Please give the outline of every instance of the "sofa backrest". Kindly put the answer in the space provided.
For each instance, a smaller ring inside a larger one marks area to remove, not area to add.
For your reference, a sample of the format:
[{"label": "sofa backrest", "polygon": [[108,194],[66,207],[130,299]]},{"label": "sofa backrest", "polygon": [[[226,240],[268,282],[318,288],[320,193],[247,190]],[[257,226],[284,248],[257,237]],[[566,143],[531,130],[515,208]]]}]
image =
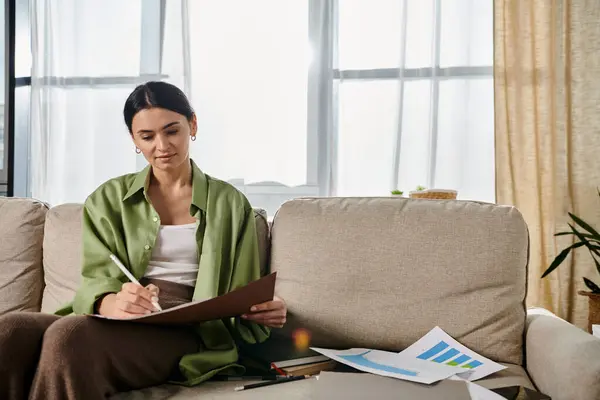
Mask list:
[{"label": "sofa backrest", "polygon": [[42,295],[43,284],[42,261],[42,244],[44,233],[44,222],[48,207],[43,203],[30,199],[0,198],[0,315],[12,311],[39,311]]},{"label": "sofa backrest", "polygon": [[[41,311],[46,312],[53,312],[73,299],[74,294],[80,283],[81,259],[81,230],[82,204],[64,204],[52,208],[48,211],[43,246],[43,262],[45,285]],[[255,218],[257,229],[262,273],[266,274],[268,267],[269,247],[270,243],[268,226],[264,211],[260,209],[255,209]]]},{"label": "sofa backrest", "polygon": [[[520,364],[522,360],[522,338],[524,326],[528,241],[527,228],[520,213],[512,207],[456,201],[414,200],[395,198],[323,198],[295,200],[284,204],[275,216],[270,239],[266,220],[259,210],[256,214],[262,268],[266,272],[270,246],[271,270],[278,272],[276,293],[286,300],[290,313],[285,329],[273,331],[275,336],[290,338],[298,328],[306,328],[312,335],[311,345],[326,347],[369,347],[391,350],[401,350],[437,325],[469,347],[497,361]],[[0,199],[0,314],[11,310],[54,311],[72,298],[79,283],[80,263],[81,204],[63,205],[50,209],[34,199]]]},{"label": "sofa backrest", "polygon": [[289,312],[288,324],[277,335],[290,338],[301,327],[309,332],[312,346],[341,348],[360,347],[399,351],[411,344],[437,325],[460,342],[483,355],[501,362],[522,364],[522,340],[526,315],[525,309],[526,281],[528,258],[528,231],[522,216],[515,208],[461,201],[390,198],[321,198],[293,200],[284,204],[274,218],[271,234],[271,271],[277,271],[276,293],[287,301]]}]

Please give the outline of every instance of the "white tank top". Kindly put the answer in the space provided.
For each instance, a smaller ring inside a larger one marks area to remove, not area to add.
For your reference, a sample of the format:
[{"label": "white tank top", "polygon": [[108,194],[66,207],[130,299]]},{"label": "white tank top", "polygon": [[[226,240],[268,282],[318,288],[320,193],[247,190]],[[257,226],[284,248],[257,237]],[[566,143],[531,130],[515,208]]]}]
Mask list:
[{"label": "white tank top", "polygon": [[190,286],[195,286],[198,270],[198,262],[197,245],[195,237],[196,227],[196,223],[182,225],[164,225],[159,228],[157,239],[155,244],[147,270],[144,276],[148,278],[160,279]]}]

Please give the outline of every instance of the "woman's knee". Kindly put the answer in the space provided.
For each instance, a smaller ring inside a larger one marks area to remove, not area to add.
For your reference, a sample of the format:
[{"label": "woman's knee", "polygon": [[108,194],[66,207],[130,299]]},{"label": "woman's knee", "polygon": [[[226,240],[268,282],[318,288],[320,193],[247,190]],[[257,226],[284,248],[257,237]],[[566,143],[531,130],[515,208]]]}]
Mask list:
[{"label": "woman's knee", "polygon": [[[24,332],[29,330],[30,320],[26,314],[18,312],[11,312],[0,316],[0,346],[10,348],[14,341],[16,341],[21,337]],[[40,337],[44,334],[42,331]]]},{"label": "woman's knee", "polygon": [[94,339],[95,335],[92,320],[83,316],[66,316],[57,321],[48,328],[45,333],[43,338],[42,359],[50,357],[56,361],[69,362],[74,358],[81,359],[94,350]]},{"label": "woman's knee", "polygon": [[50,315],[33,312],[11,312],[0,316],[0,358],[12,357],[13,354],[22,355],[32,353],[34,349],[38,350],[45,332],[50,325],[58,319],[58,317]]}]

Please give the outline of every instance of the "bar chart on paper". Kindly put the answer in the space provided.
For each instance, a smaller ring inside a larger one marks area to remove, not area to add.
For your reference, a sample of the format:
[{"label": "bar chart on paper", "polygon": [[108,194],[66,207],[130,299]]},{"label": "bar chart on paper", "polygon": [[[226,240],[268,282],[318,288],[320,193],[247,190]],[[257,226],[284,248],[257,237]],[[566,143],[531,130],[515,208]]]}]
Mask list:
[{"label": "bar chart on paper", "polygon": [[479,379],[501,370],[506,368],[505,367],[480,355],[461,344],[445,332],[440,327],[436,327],[416,342],[400,353],[402,355],[442,365],[461,368],[464,372],[457,375],[471,381]]},{"label": "bar chart on paper", "polygon": [[444,363],[451,366],[460,366],[461,368],[470,369],[476,368],[483,365],[483,362],[473,359],[470,355],[463,354],[458,350],[452,347],[444,341],[439,341],[436,345],[417,356],[418,359],[427,360],[438,363]]}]

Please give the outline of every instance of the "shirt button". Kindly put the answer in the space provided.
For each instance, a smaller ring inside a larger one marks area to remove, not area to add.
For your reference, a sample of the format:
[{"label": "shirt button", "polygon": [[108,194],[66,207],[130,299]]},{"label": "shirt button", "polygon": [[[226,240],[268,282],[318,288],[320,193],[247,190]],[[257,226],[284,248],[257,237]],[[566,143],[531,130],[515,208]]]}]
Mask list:
[{"label": "shirt button", "polygon": [[147,243],[144,247],[145,250],[149,250],[150,248],[150,247]]},{"label": "shirt button", "polygon": [[154,219],[153,220],[154,222],[158,222],[158,217],[156,216],[152,218]]}]

